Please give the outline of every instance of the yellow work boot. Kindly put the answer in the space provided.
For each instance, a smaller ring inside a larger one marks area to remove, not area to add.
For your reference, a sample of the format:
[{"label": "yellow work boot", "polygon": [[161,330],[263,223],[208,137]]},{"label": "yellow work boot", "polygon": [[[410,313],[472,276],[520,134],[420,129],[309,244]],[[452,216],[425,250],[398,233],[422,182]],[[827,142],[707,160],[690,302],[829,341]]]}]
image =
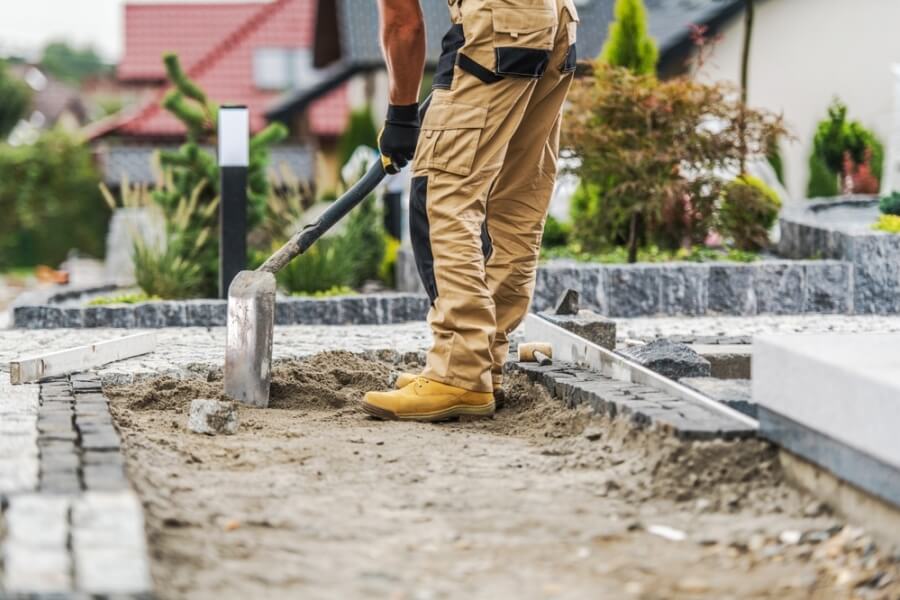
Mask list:
[{"label": "yellow work boot", "polygon": [[394,385],[395,389],[401,389],[414,382],[421,375],[407,372],[401,372],[398,376],[396,380]]},{"label": "yellow work boot", "polygon": [[493,395],[488,392],[475,392],[437,382],[420,376],[403,388],[388,392],[367,392],[361,406],[366,413],[382,419],[398,420],[438,421],[464,415],[491,416],[496,411]]},{"label": "yellow work boot", "polygon": [[[414,382],[420,375],[415,373],[401,372],[398,376],[394,384],[395,389],[401,389]],[[500,410],[503,406],[505,401],[505,395],[503,390],[499,381],[495,381],[493,394],[494,396],[496,410]]]}]

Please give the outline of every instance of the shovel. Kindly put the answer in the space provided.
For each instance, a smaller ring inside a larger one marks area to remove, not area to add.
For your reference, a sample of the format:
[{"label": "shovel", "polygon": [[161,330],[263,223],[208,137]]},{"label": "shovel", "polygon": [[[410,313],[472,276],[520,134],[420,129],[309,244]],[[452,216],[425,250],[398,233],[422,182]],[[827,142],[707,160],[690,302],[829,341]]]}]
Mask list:
[{"label": "shovel", "polygon": [[[305,226],[255,271],[243,271],[237,274],[229,287],[226,328],[226,347],[224,371],[224,391],[226,396],[244,404],[264,408],[268,406],[270,389],[276,289],[275,275],[293,259],[307,250],[324,234],[366,198],[386,176],[390,160],[383,156],[381,161],[375,164],[342,196],[331,205],[315,222]],[[420,120],[424,118],[430,97],[420,107]]]}]

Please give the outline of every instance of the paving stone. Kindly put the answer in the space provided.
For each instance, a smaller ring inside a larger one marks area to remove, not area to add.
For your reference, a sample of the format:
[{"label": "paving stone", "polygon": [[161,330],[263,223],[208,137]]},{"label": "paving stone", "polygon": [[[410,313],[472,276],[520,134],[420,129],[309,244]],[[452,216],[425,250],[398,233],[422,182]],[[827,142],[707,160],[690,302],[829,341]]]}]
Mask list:
[{"label": "paving stone", "polygon": [[41,457],[41,468],[43,473],[61,471],[77,471],[80,464],[80,460],[77,454],[74,453],[70,454],[57,454]]},{"label": "paving stone", "polygon": [[661,271],[659,267],[642,265],[608,267],[606,271],[609,315],[615,317],[625,317],[656,314],[660,312],[660,289]]},{"label": "paving stone", "polygon": [[660,313],[671,315],[701,315],[706,313],[708,309],[710,266],[697,264],[668,265],[660,270]]},{"label": "paving stone", "polygon": [[797,264],[783,261],[761,262],[754,271],[754,288],[757,300],[757,311],[761,313],[782,314],[791,314],[802,313],[806,300],[805,296],[806,288],[806,272],[804,266]]},{"label": "paving stone", "polygon": [[619,352],[624,355],[642,365],[666,377],[677,380],[683,377],[701,377],[710,376],[710,362],[692,350],[688,345],[676,344],[664,339],[659,339],[645,345],[629,348]]},{"label": "paving stone", "polygon": [[233,403],[207,399],[196,399],[191,401],[188,427],[192,432],[209,435],[223,434],[230,435],[236,433],[239,424],[238,413]]},{"label": "paving stone", "polygon": [[72,511],[72,547],[75,558],[76,588],[80,591],[95,594],[147,594],[152,589],[147,558],[142,511],[136,496],[129,491],[112,493],[88,491],[76,501]]},{"label": "paving stone", "polygon": [[112,491],[128,489],[128,482],[124,472],[123,465],[110,463],[103,464],[86,464],[83,469],[83,477],[85,488],[90,491]]},{"label": "paving stone", "polygon": [[70,554],[66,548],[36,548],[8,543],[3,552],[4,563],[3,580],[3,588],[7,593],[12,594],[11,599],[19,597],[36,598],[53,598],[44,594],[66,594],[58,597],[69,599],[68,591],[72,589],[73,582],[71,577],[72,561]]},{"label": "paving stone", "polygon": [[680,383],[703,394],[708,397],[727,405],[753,418],[757,418],[757,405],[752,401],[751,383],[749,379],[719,379],[714,378],[683,378]]},{"label": "paving stone", "polygon": [[118,435],[114,433],[87,433],[82,436],[82,440],[81,447],[86,450],[118,450],[120,447],[120,441]]},{"label": "paving stone", "polygon": [[540,314],[543,318],[583,338],[608,349],[614,349],[616,342],[616,323],[611,320],[588,310],[580,310],[574,315],[559,315],[546,312]]},{"label": "paving stone", "polygon": [[82,455],[82,461],[85,466],[97,465],[104,466],[102,465],[116,466],[124,468],[124,460],[119,452],[113,451],[85,451]]},{"label": "paving stone", "polygon": [[708,308],[710,312],[732,315],[752,315],[757,313],[757,300],[754,285],[754,275],[755,269],[749,265],[714,264],[709,267],[708,296]]}]

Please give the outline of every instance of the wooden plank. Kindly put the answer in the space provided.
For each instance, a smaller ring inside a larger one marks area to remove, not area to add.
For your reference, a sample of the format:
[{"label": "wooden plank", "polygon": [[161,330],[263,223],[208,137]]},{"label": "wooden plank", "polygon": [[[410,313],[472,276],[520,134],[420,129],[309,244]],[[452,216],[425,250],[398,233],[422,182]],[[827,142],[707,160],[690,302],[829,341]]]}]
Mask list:
[{"label": "wooden plank", "polygon": [[758,421],[646,368],[639,364],[576,335],[534,314],[527,314],[525,322],[525,333],[526,341],[540,341],[552,344],[555,359],[584,365],[616,380],[644,385],[666,392],[686,401],[698,404],[749,427],[758,428]]},{"label": "wooden plank", "polygon": [[45,378],[86,370],[120,360],[153,352],[156,348],[157,342],[156,333],[151,332],[138,334],[50,353],[20,358],[10,362],[10,382],[15,385],[39,381]]}]

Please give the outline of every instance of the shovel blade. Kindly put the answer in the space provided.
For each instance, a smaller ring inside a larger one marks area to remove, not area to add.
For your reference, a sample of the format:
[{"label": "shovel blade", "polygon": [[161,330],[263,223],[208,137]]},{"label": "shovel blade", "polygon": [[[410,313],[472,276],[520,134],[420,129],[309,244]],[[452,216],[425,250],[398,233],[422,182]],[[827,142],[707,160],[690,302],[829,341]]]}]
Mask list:
[{"label": "shovel blade", "polygon": [[229,288],[227,313],[226,350],[224,370],[224,392],[227,397],[244,404],[264,408],[268,407],[271,376],[272,350],[275,309],[276,282],[273,273],[253,271],[242,271],[233,280]]}]

